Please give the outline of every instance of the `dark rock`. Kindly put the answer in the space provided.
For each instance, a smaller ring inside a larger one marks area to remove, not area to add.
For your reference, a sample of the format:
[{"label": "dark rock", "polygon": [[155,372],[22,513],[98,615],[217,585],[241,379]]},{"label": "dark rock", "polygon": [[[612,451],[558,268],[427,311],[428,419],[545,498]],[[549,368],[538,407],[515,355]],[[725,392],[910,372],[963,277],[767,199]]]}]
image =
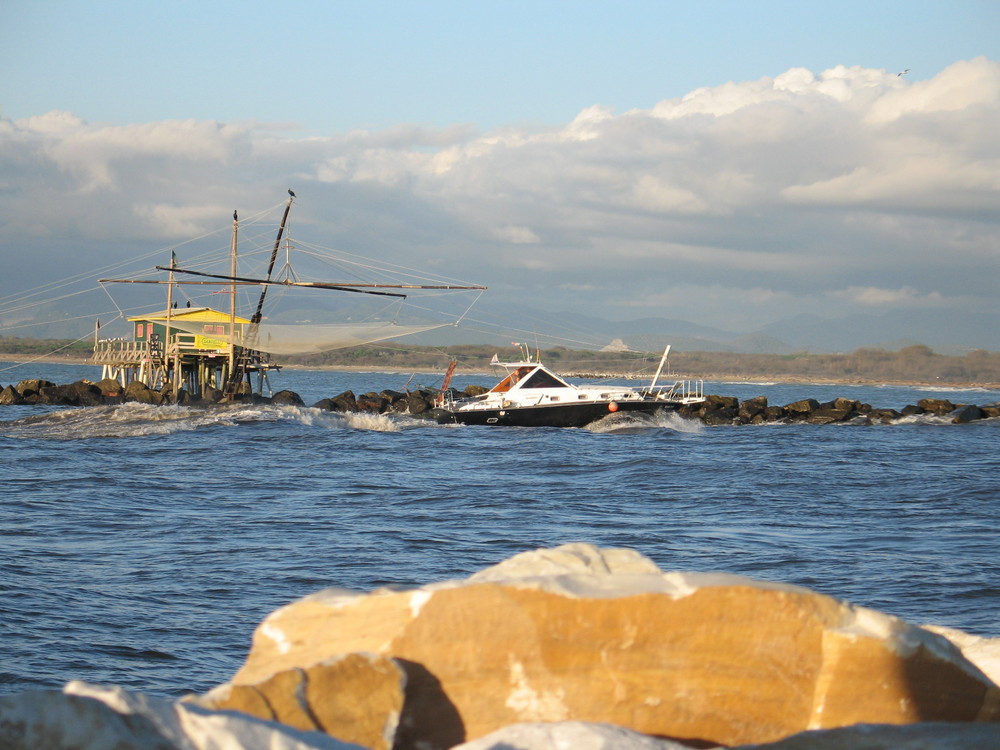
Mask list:
[{"label": "dark rock", "polygon": [[739,405],[739,400],[735,397],[712,395],[706,395],[702,407],[706,411],[713,411],[717,409],[726,408],[738,409]]},{"label": "dark rock", "polygon": [[407,394],[392,390],[387,389],[380,392],[378,395],[387,400],[392,406],[396,406],[401,401],[405,402],[407,398]]},{"label": "dark rock", "polygon": [[224,397],[224,392],[221,390],[207,385],[203,390],[201,396],[201,401],[209,403],[219,403]]},{"label": "dark rock", "polygon": [[377,394],[369,393],[362,396],[357,399],[357,407],[359,411],[374,413],[382,413],[390,408],[391,405],[389,401]]},{"label": "dark rock", "polygon": [[333,410],[343,412],[354,412],[358,411],[357,403],[355,395],[352,391],[348,390],[332,398]]},{"label": "dark rock", "polygon": [[788,404],[784,408],[788,417],[795,419],[805,419],[811,413],[820,407],[819,401],[809,398]]},{"label": "dark rock", "polygon": [[300,395],[290,390],[283,390],[273,394],[270,401],[274,404],[290,406],[306,406]]},{"label": "dark rock", "polygon": [[768,406],[764,412],[764,417],[767,422],[775,422],[780,421],[786,418],[786,412],[783,406]]},{"label": "dark rock", "polygon": [[325,398],[316,403],[311,407],[314,408],[329,411],[335,410],[335,406],[333,400],[329,398]]},{"label": "dark rock", "polygon": [[826,407],[821,407],[807,414],[805,421],[811,424],[829,424],[843,422],[851,418],[855,413],[853,409],[841,409]]},{"label": "dark rock", "polygon": [[105,378],[95,384],[104,397],[121,395],[123,393],[124,389],[118,381],[112,378]]},{"label": "dark rock", "polygon": [[1000,402],[995,402],[980,407],[984,413],[984,417],[989,418],[993,418],[1000,417]]},{"label": "dark rock", "polygon": [[38,379],[29,379],[20,381],[14,388],[25,398],[29,392],[36,394],[44,387],[55,387],[56,384],[50,381]]},{"label": "dark rock", "polygon": [[925,413],[922,407],[915,405],[908,405],[903,408],[901,412],[902,416],[915,416]]},{"label": "dark rock", "polygon": [[743,401],[739,406],[738,413],[740,420],[747,423],[760,422],[764,421],[764,414],[768,406],[768,402],[766,396],[757,396]]},{"label": "dark rock", "polygon": [[488,392],[488,388],[478,385],[467,385],[463,391],[463,395],[466,397],[472,397],[482,395]]},{"label": "dark rock", "polygon": [[413,392],[408,398],[408,410],[411,415],[420,415],[432,408],[433,403],[418,392]]},{"label": "dark rock", "polygon": [[710,425],[716,425],[733,424],[738,420],[739,414],[738,408],[734,407],[721,407],[705,412],[701,417],[705,424]]},{"label": "dark rock", "polygon": [[42,387],[37,393],[38,399],[37,403],[51,405],[72,405],[74,406],[79,404],[79,396],[75,389],[72,385],[56,385],[48,387]]},{"label": "dark rock", "polygon": [[983,419],[985,415],[982,409],[975,405],[965,405],[955,409],[950,414],[952,423],[961,424]]},{"label": "dark rock", "polygon": [[866,414],[870,422],[885,424],[893,422],[899,419],[903,416],[899,411],[889,408],[882,408],[878,409],[870,409]]},{"label": "dark rock", "polygon": [[926,413],[930,413],[939,416],[945,416],[951,413],[957,407],[953,403],[945,399],[932,399],[928,398],[919,400],[917,405]]},{"label": "dark rock", "polygon": [[124,395],[125,400],[146,404],[155,405],[162,405],[165,399],[163,394],[157,391],[149,389],[145,384],[139,381],[133,381],[125,388]]},{"label": "dark rock", "polygon": [[11,385],[7,385],[0,393],[0,405],[17,405],[23,403],[23,399],[20,393]]}]

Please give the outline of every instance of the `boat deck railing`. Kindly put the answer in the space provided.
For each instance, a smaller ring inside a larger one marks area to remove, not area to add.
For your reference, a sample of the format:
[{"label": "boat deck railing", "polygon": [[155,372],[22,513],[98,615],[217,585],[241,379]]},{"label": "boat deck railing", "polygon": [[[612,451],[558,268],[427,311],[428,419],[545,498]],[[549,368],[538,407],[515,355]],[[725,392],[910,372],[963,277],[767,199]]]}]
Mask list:
[{"label": "boat deck railing", "polygon": [[680,401],[688,403],[704,400],[704,380],[679,380],[670,385],[660,386],[651,390],[645,388],[644,392],[649,393],[657,398],[669,401]]}]

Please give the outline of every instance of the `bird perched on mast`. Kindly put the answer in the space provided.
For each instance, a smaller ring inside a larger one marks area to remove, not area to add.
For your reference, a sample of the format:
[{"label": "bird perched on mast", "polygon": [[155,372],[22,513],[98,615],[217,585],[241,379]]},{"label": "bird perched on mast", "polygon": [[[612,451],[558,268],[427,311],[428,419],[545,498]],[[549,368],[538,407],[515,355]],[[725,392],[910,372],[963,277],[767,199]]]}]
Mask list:
[{"label": "bird perched on mast", "polygon": [[288,194],[293,198],[297,197],[296,196],[294,192],[290,189],[288,189]]}]

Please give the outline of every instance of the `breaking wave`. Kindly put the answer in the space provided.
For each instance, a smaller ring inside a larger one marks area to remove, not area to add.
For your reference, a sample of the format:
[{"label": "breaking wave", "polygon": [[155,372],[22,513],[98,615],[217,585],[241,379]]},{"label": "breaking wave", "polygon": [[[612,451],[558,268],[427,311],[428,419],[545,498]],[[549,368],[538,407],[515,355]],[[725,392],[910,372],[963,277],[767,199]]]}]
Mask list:
[{"label": "breaking wave", "polygon": [[21,439],[74,440],[100,438],[125,438],[172,434],[212,428],[228,427],[265,422],[292,422],[326,429],[351,429],[384,432],[398,431],[400,427],[385,415],[356,413],[335,413],[309,407],[262,405],[240,405],[207,407],[157,406],[130,402],[125,404],[61,410],[0,423],[0,435]]},{"label": "breaking wave", "polygon": [[594,433],[607,434],[615,434],[661,430],[669,430],[680,433],[692,433],[696,434],[704,432],[706,426],[700,422],[683,418],[675,412],[659,411],[654,414],[632,413],[622,413],[612,414],[588,425],[584,429]]}]

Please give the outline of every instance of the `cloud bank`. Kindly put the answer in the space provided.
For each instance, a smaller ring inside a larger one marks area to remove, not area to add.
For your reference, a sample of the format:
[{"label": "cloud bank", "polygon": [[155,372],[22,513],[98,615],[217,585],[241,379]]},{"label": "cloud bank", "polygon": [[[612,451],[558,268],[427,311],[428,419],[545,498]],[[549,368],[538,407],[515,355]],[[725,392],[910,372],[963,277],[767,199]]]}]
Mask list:
[{"label": "cloud bank", "polygon": [[234,207],[249,212],[281,201],[287,186],[296,189],[298,232],[320,242],[411,266],[421,263],[490,285],[494,299],[618,318],[658,316],[689,319],[741,331],[800,312],[834,316],[862,309],[965,309],[994,311],[1000,258],[1000,138],[1000,63],[980,58],[955,63],[928,80],[914,82],[893,72],[841,66],[818,73],[796,68],[771,78],[700,89],[645,109],[616,113],[595,104],[556,130],[511,127],[483,133],[466,124],[440,130],[402,124],[389,130],[303,138],[285,137],[279,124],[177,120],[130,125],[88,123],[71,113],[54,112],[16,121],[0,118],[0,249],[7,258],[26,251],[58,268],[57,248],[71,244],[100,263],[103,246],[124,242],[149,250],[225,225]]}]

